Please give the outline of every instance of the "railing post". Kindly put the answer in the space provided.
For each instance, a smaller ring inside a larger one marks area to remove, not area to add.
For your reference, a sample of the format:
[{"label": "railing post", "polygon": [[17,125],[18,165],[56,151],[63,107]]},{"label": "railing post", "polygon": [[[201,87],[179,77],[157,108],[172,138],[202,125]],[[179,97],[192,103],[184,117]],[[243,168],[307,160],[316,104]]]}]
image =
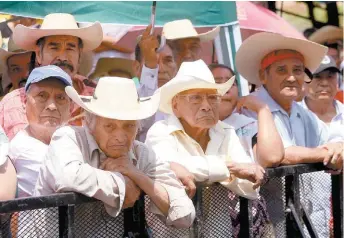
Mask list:
[{"label": "railing post", "polygon": [[66,206],[60,206],[58,207],[59,221],[59,237],[62,238],[73,238],[75,237],[74,228],[74,210],[75,206],[73,205],[70,205]]},{"label": "railing post", "polygon": [[191,229],[190,230],[190,238],[198,238],[202,237],[202,225],[203,213],[202,209],[203,199],[202,200],[203,187],[201,186],[197,186],[196,193],[193,199],[193,201],[195,208],[196,212],[196,216],[193,224]]},{"label": "railing post", "polygon": [[239,212],[240,225],[239,238],[248,238],[253,237],[251,226],[252,228],[251,219],[251,209],[249,205],[249,200],[245,198],[241,197],[239,197],[240,201],[240,214]]},{"label": "railing post", "polygon": [[285,185],[286,207],[286,227],[287,237],[305,237],[300,219],[301,216],[300,211],[300,194],[299,181],[298,174],[294,175],[289,175],[285,177]]},{"label": "railing post", "polygon": [[333,225],[333,237],[343,237],[343,202],[342,204],[343,198],[343,173],[339,174],[341,175],[333,175],[331,176],[332,186],[332,205]]}]

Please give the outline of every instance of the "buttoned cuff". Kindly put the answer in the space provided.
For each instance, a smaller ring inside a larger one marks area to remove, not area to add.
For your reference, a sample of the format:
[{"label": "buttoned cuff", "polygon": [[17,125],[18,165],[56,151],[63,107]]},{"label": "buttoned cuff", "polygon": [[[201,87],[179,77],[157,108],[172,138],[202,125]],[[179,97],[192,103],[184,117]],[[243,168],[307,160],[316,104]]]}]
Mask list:
[{"label": "buttoned cuff", "polygon": [[220,184],[229,189],[236,194],[245,198],[253,200],[258,199],[259,195],[259,188],[255,189],[253,189],[253,183],[247,180],[234,177],[234,179],[220,182]]},{"label": "buttoned cuff", "polygon": [[194,220],[195,216],[195,209],[193,204],[182,188],[173,188],[167,185],[162,185],[166,190],[169,196],[170,203],[167,217],[165,217],[161,211],[157,207],[151,200],[150,211],[158,216],[160,220],[161,220],[168,226],[172,226],[178,228],[187,228],[191,226]]},{"label": "buttoned cuff", "polygon": [[209,183],[221,181],[228,179],[230,175],[229,171],[224,160],[220,160],[218,156],[207,155],[206,157],[207,159],[209,170]]},{"label": "buttoned cuff", "polygon": [[120,173],[115,172],[111,172],[112,178],[113,178],[115,182],[114,189],[114,193],[117,194],[118,194],[118,198],[119,202],[118,206],[114,207],[108,205],[104,203],[104,206],[107,212],[110,216],[115,217],[121,212],[123,205],[125,197],[125,188],[126,188],[125,184],[125,180],[122,174]]},{"label": "buttoned cuff", "polygon": [[144,65],[143,64],[140,81],[141,86],[145,86],[144,87],[155,91],[157,88],[157,83],[159,67],[157,66],[156,68],[152,69],[149,68]]}]

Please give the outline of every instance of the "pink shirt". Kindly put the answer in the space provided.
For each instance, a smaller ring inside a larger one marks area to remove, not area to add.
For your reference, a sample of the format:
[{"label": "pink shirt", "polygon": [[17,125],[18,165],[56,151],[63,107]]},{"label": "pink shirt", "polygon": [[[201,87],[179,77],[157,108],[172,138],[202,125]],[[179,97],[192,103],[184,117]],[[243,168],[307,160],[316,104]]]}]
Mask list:
[{"label": "pink shirt", "polygon": [[10,141],[18,132],[26,127],[28,123],[26,116],[25,105],[25,92],[24,88],[20,88],[12,91],[4,96],[0,103],[0,123],[9,139]]}]

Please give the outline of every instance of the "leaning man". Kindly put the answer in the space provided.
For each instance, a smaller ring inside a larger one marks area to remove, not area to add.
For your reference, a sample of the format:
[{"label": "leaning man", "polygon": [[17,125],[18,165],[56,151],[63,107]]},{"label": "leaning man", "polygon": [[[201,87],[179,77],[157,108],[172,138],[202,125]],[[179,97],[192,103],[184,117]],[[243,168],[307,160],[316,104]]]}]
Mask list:
[{"label": "leaning man", "polygon": [[[137,199],[141,189],[152,201],[151,211],[154,213],[168,225],[179,227],[188,227],[192,224],[195,214],[194,206],[166,162],[157,158],[153,152],[147,148],[144,144],[134,140],[138,129],[138,120],[152,116],[158,108],[160,95],[142,99],[138,98],[135,84],[133,80],[117,77],[105,77],[100,79],[92,97],[78,95],[74,88],[70,87],[66,88],[67,94],[73,101],[86,110],[85,123],[83,127],[66,126],[61,128],[53,135],[44,164],[41,169],[35,192],[36,195],[46,195],[58,192],[74,191],[95,198],[104,202],[107,213],[115,218],[123,208],[132,206]],[[99,237],[97,233],[92,237]]]}]

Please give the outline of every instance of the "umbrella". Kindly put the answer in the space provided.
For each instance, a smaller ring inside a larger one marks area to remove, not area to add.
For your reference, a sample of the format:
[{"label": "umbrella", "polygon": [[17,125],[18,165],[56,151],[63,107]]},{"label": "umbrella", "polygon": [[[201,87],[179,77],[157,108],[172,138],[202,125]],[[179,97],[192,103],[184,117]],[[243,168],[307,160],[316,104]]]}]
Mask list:
[{"label": "umbrella", "polygon": [[275,13],[263,7],[257,5],[253,3],[246,1],[236,1],[237,11],[237,16],[239,21],[239,25],[241,30],[241,34],[243,39],[244,40],[251,35],[260,32],[272,32],[281,34],[285,36],[297,38],[301,39],[305,39],[302,33],[301,33],[289,23],[284,19]]}]

